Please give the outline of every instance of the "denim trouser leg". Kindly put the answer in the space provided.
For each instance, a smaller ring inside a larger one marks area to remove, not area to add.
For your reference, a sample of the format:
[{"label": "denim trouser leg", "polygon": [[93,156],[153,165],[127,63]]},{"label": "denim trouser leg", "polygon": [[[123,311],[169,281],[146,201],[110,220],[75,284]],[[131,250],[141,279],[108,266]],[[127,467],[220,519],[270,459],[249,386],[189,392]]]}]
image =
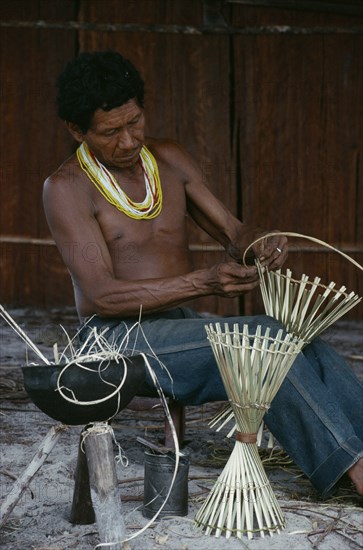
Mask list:
[{"label": "denim trouser leg", "polygon": [[275,398],[265,419],[266,424],[282,446],[300,467],[323,496],[327,496],[337,481],[363,454],[363,387],[342,358],[329,346],[319,338],[304,349],[295,361]]},{"label": "denim trouser leg", "polygon": [[[123,322],[105,319],[104,326],[110,326],[110,339],[116,339],[117,344],[124,348],[125,354],[149,353],[151,347],[158,359],[166,368],[161,367],[157,361],[149,354],[149,360],[156,374],[164,393],[168,396],[172,396],[186,405],[197,405],[208,402],[228,400],[212,350],[207,338],[205,325],[218,321],[222,324],[227,322],[230,326],[240,320],[240,324],[248,324],[250,333],[253,334],[259,324],[267,326],[266,319],[270,319],[265,316],[260,316],[237,318],[205,318],[188,309],[180,308],[169,313],[177,317],[160,318],[160,316],[145,316],[142,325],[142,331],[135,326],[128,335],[128,330],[135,325],[135,320]],[[155,388],[150,376],[146,377],[151,388]],[[275,322],[279,329],[279,324],[271,318],[271,325]]]},{"label": "denim trouser leg", "polygon": [[[363,432],[362,419],[363,387],[340,356],[319,338],[307,347],[297,357],[265,417],[266,424],[279,442],[324,496],[328,494],[336,482],[363,454]],[[150,352],[149,345],[167,370],[163,369],[155,359],[150,362],[166,395],[173,395],[185,405],[194,405],[227,399],[211,347],[206,337],[205,325],[211,322],[248,324],[251,335],[259,324],[264,329],[270,327],[273,336],[281,326],[276,320],[266,316],[220,318],[206,318],[182,307],[162,314],[145,316],[140,331],[136,326],[126,338],[127,330],[135,325],[135,320],[105,319],[95,318],[91,321],[90,326],[109,327],[108,336],[110,340],[117,339],[118,345],[122,342],[126,353]]]}]

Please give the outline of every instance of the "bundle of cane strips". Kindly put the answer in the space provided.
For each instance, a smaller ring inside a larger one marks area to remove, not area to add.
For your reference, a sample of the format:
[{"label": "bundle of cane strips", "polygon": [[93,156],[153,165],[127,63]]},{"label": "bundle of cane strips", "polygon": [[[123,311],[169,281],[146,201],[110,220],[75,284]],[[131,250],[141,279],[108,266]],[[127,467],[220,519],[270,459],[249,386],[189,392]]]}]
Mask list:
[{"label": "bundle of cane strips", "polygon": [[227,539],[234,533],[240,540],[245,533],[250,539],[257,533],[263,538],[266,532],[271,536],[285,527],[285,520],[270,485],[259,456],[257,445],[257,432],[262,422],[263,418],[303,343],[295,337],[280,330],[275,338],[271,336],[269,327],[263,335],[259,325],[254,335],[250,335],[246,324],[241,331],[236,323],[231,331],[226,323],[222,332],[221,324],[206,326],[207,336],[213,351],[237,426],[236,441],[233,451],[224,469],[195,518],[195,522],[208,534],[214,533],[217,538],[224,532]]}]

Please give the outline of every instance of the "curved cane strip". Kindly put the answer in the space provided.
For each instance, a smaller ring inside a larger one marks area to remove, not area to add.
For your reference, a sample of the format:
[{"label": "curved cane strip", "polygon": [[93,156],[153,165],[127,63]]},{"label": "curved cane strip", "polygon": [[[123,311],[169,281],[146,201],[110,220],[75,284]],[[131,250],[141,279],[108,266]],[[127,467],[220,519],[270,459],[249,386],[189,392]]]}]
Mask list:
[{"label": "curved cane strip", "polygon": [[[119,394],[120,391],[127,377],[127,365],[124,357],[120,357],[124,365],[124,371],[122,379],[118,386],[104,380],[101,375],[101,365],[106,361],[109,365],[109,360],[105,359],[102,360],[99,367],[98,374],[103,382],[115,388],[113,392],[102,398],[96,400],[80,401],[73,395],[73,397],[68,397],[64,392],[65,387],[61,385],[61,378],[69,367],[75,364],[80,368],[91,372],[95,372],[85,366],[92,356],[92,361],[96,361],[93,355],[85,355],[78,358],[64,366],[57,379],[57,390],[64,399],[69,402],[75,404],[82,406],[86,406],[95,405],[106,401]],[[85,362],[82,365],[81,361]]]},{"label": "curved cane strip", "polygon": [[246,261],[246,257],[249,250],[256,244],[260,241],[266,239],[270,237],[282,235],[290,237],[294,237],[303,238],[311,241],[321,245],[339,254],[363,271],[363,266],[356,261],[348,255],[326,242],[314,237],[294,232],[277,231],[275,232],[271,232],[261,236],[254,240],[245,250],[242,260],[245,267],[247,267]]}]

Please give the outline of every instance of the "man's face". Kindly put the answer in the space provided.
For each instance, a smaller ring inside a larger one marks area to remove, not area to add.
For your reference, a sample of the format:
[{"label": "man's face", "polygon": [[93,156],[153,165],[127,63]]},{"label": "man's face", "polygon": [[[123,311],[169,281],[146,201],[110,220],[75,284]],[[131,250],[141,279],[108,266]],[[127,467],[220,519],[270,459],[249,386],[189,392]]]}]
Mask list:
[{"label": "man's face", "polygon": [[108,111],[104,111],[101,109],[96,110],[93,117],[88,131],[82,135],[83,139],[99,161],[109,167],[124,169],[132,167],[138,160],[139,155],[144,142],[144,129],[145,125],[143,109],[137,103],[135,99],[131,99],[125,104]]}]

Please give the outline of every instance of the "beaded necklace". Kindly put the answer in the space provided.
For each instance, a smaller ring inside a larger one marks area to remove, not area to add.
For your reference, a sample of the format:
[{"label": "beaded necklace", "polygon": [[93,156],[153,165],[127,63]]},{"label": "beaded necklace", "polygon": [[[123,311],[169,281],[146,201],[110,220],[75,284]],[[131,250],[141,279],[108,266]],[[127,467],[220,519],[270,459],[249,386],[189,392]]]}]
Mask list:
[{"label": "beaded necklace", "polygon": [[139,203],[131,200],[123,191],[114,177],[109,171],[94,155],[89,149],[84,141],[78,148],[76,152],[77,158],[81,168],[104,197],[121,212],[134,219],[151,219],[156,217],[160,214],[162,207],[162,192],[158,168],[155,158],[145,146],[142,147],[139,158],[139,162],[143,170],[145,183],[146,195],[143,201]]}]

